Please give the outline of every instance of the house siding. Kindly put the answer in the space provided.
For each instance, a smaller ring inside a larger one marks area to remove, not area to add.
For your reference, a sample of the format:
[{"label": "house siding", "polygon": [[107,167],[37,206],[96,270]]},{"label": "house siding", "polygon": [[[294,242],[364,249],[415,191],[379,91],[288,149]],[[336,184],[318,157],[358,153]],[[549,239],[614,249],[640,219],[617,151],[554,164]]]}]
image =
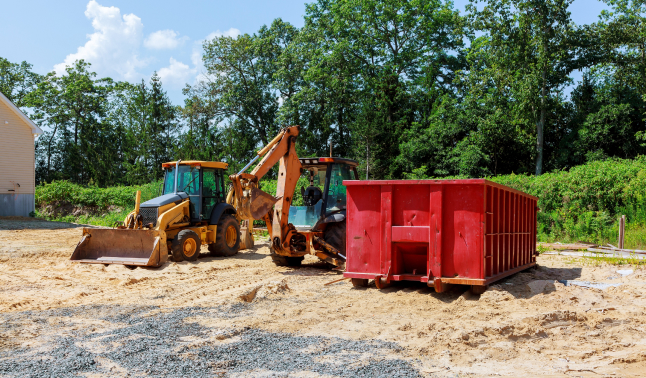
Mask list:
[{"label": "house siding", "polygon": [[26,217],[29,216],[30,212],[34,211],[35,205],[35,199],[34,194],[0,194],[0,216],[22,216]]},{"label": "house siding", "polygon": [[34,138],[31,127],[4,103],[0,100],[0,215],[14,215],[25,216],[34,210],[35,155],[34,148]]}]

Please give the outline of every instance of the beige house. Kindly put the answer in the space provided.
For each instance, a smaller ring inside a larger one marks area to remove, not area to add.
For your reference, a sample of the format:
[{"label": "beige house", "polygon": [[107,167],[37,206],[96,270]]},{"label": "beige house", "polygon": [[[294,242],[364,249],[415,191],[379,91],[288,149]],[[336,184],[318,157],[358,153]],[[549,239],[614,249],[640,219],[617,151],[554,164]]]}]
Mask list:
[{"label": "beige house", "polygon": [[27,216],[35,209],[35,154],[34,141],[37,135],[42,134],[42,130],[14,105],[4,94],[0,93],[0,216]]}]

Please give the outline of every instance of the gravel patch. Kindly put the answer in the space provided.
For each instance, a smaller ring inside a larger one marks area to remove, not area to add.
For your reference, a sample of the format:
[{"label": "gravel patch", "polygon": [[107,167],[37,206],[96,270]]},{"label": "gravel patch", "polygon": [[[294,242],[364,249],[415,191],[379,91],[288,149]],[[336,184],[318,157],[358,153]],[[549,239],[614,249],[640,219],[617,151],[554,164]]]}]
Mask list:
[{"label": "gravel patch", "polygon": [[[42,311],[29,311],[0,314],[0,363],[0,377],[73,377],[94,374],[109,376],[186,377],[220,376],[239,377],[286,377],[296,372],[301,376],[369,377],[420,377],[419,373],[410,361],[399,355],[403,350],[397,343],[369,340],[350,340],[336,337],[310,336],[268,332],[257,329],[236,327],[235,318],[251,311],[251,304],[238,304],[211,308],[181,308],[170,311],[163,311],[153,306],[90,306]],[[197,323],[194,317],[203,317],[231,319],[229,328],[209,328]]]}]

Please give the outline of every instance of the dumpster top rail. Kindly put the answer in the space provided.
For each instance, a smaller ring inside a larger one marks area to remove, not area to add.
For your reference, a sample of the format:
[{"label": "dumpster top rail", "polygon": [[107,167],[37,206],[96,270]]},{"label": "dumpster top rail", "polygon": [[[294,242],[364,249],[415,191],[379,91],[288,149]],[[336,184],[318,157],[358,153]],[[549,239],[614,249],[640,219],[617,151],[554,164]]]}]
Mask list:
[{"label": "dumpster top rail", "polygon": [[460,185],[484,184],[528,197],[538,201],[539,198],[521,191],[486,179],[436,179],[432,180],[344,180],[342,184],[346,186],[365,185],[410,185],[421,184]]}]

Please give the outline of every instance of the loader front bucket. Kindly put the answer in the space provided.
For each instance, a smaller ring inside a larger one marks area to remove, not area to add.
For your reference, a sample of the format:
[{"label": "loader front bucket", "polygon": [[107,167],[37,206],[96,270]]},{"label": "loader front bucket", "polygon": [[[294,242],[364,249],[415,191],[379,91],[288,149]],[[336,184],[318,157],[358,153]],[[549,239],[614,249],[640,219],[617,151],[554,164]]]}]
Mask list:
[{"label": "loader front bucket", "polygon": [[160,232],[156,230],[105,229],[92,229],[84,228],[82,237],[69,260],[85,263],[120,264],[125,265],[150,266],[159,267],[166,261],[167,251],[161,252],[162,245]]}]

